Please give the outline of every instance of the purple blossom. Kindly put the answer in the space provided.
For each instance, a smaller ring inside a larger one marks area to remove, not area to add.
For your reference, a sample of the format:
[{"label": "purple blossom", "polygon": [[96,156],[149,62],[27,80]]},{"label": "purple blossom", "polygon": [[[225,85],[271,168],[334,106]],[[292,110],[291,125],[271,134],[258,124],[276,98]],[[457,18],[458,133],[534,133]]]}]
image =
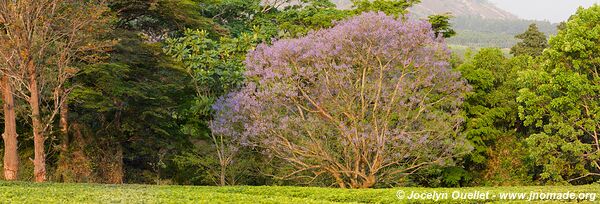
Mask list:
[{"label": "purple blossom", "polygon": [[[452,70],[448,62],[449,52],[442,39],[435,38],[430,24],[424,21],[395,19],[382,13],[365,13],[357,17],[337,23],[333,28],[312,32],[305,37],[275,41],[272,45],[262,44],[248,54],[245,63],[247,67],[246,77],[248,81],[242,89],[219,100],[213,107],[217,113],[211,128],[213,133],[225,135],[244,145],[256,145],[271,155],[292,162],[302,157],[302,162],[317,165],[338,166],[359,164],[359,168],[370,168],[364,172],[385,171],[366,164],[364,159],[382,159],[381,165],[394,164],[384,170],[407,168],[404,163],[436,161],[441,156],[454,155],[458,145],[464,145],[460,138],[456,138],[455,126],[463,121],[459,114],[463,94],[468,88],[456,71]],[[363,155],[356,159],[355,154]],[[367,161],[370,165],[375,161]]]}]

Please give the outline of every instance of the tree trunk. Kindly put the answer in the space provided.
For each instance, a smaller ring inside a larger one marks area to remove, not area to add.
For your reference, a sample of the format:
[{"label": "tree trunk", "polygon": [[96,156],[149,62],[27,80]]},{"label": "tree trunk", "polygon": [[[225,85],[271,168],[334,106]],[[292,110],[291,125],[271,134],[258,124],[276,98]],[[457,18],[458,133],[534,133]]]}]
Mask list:
[{"label": "tree trunk", "polygon": [[34,141],[34,174],[36,182],[46,182],[45,149],[44,142],[45,144],[45,138],[43,134],[41,120],[40,111],[40,107],[39,90],[37,82],[37,73],[36,68],[33,63],[33,61],[29,61],[28,65],[29,83],[30,94],[29,103],[31,107],[31,116],[33,129]]},{"label": "tree trunk", "polygon": [[[66,182],[74,179],[76,180],[80,178],[68,178],[74,176],[65,174],[65,172],[71,171],[72,163],[71,158],[75,155],[69,150],[70,140],[68,132],[68,106],[66,101],[61,104],[60,109],[60,119],[59,123],[61,140],[60,141],[60,150],[58,162],[56,172],[60,177],[62,182]],[[61,93],[59,88],[55,93],[57,96]]]},{"label": "tree trunk", "polygon": [[123,149],[120,143],[116,146],[116,151],[114,155],[114,160],[112,161],[112,165],[110,169],[109,183],[114,184],[123,184],[124,173],[123,164]]},{"label": "tree trunk", "polygon": [[340,188],[345,189],[346,187],[346,185],[344,181],[341,177],[342,176],[338,173],[339,172],[331,171],[330,172],[335,179],[337,183]]},{"label": "tree trunk", "polygon": [[14,100],[12,88],[10,84],[10,78],[5,75],[2,78],[2,85],[4,104],[3,104],[5,120],[4,122],[5,126],[3,137],[5,146],[4,151],[4,175],[5,179],[10,181],[18,179],[19,159],[18,155],[17,144],[16,119],[14,107]]},{"label": "tree trunk", "polygon": [[59,124],[60,128],[60,131],[62,135],[61,148],[63,152],[66,152],[68,148],[70,142],[69,141],[69,137],[68,130],[69,126],[68,122],[68,118],[69,110],[68,103],[66,100],[61,104],[60,109],[60,120]]},{"label": "tree trunk", "polygon": [[226,186],[226,167],[225,165],[221,165],[220,172],[220,186]]},{"label": "tree trunk", "polygon": [[361,188],[370,188],[374,186],[376,182],[376,178],[375,175],[370,175],[363,181],[362,186],[359,187]]},{"label": "tree trunk", "polygon": [[[68,122],[68,115],[69,111],[68,108],[68,104],[65,100],[60,106],[60,122],[59,120],[60,134],[61,139],[60,144],[60,154],[58,164],[59,168],[61,166],[66,167],[70,164],[67,164],[68,159],[66,159],[72,157],[70,150],[69,152],[70,138],[68,130],[69,129]],[[55,94],[60,94],[62,90],[57,90]]]}]

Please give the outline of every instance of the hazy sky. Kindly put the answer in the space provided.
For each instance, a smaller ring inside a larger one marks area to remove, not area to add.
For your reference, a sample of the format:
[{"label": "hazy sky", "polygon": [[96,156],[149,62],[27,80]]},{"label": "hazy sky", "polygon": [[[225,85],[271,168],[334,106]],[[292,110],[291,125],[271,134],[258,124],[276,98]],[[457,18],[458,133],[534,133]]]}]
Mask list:
[{"label": "hazy sky", "polygon": [[580,6],[588,7],[596,3],[600,4],[600,0],[489,0],[499,7],[516,15],[524,19],[547,20],[555,23],[567,20],[569,16],[573,14],[577,9]]}]

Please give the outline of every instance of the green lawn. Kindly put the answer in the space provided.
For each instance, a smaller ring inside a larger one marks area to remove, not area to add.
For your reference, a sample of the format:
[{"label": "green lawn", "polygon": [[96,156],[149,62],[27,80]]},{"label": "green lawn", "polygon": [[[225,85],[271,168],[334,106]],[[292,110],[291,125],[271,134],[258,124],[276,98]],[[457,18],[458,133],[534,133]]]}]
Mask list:
[{"label": "green lawn", "polygon": [[[228,187],[163,186],[137,185],[110,185],[88,184],[52,184],[12,183],[0,182],[0,203],[424,203],[434,203],[434,200],[401,200],[396,197],[399,190],[403,191],[405,196],[409,196],[410,192],[425,193],[448,193],[448,199],[438,201],[461,203],[480,203],[487,202],[506,203],[498,197],[500,193],[528,193],[532,191],[547,193],[573,193],[577,195],[584,192],[588,197],[582,203],[599,203],[600,197],[591,202],[593,195],[600,195],[600,185],[553,187],[523,187],[477,188],[442,189],[412,188],[377,189],[357,190],[322,188],[284,187],[248,187],[244,186]],[[458,193],[478,192],[482,195],[489,193],[489,199],[460,200],[451,198],[453,192]],[[547,201],[545,203],[555,203],[559,200]],[[513,200],[513,202],[525,202],[526,200]]]}]

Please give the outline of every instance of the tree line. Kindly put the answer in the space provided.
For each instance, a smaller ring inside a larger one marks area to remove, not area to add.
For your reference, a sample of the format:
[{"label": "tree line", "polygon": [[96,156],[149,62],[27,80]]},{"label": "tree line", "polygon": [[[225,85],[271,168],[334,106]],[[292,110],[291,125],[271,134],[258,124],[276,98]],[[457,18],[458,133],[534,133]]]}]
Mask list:
[{"label": "tree line", "polygon": [[20,0],[0,2],[0,45],[4,115],[3,169],[5,180],[22,180],[70,182],[182,184],[209,185],[310,185],[349,188],[385,187],[402,185],[426,186],[523,185],[554,183],[586,184],[597,181],[600,172],[598,134],[598,36],[599,6],[578,10],[550,40],[534,25],[515,37],[521,41],[512,48],[510,58],[497,48],[485,48],[476,53],[467,52],[465,57],[453,55],[443,40],[456,34],[451,24],[451,16],[439,15],[420,20],[403,18],[408,8],[419,2],[401,0],[355,1],[353,9],[339,10],[328,0],[287,1],[135,0]]}]

